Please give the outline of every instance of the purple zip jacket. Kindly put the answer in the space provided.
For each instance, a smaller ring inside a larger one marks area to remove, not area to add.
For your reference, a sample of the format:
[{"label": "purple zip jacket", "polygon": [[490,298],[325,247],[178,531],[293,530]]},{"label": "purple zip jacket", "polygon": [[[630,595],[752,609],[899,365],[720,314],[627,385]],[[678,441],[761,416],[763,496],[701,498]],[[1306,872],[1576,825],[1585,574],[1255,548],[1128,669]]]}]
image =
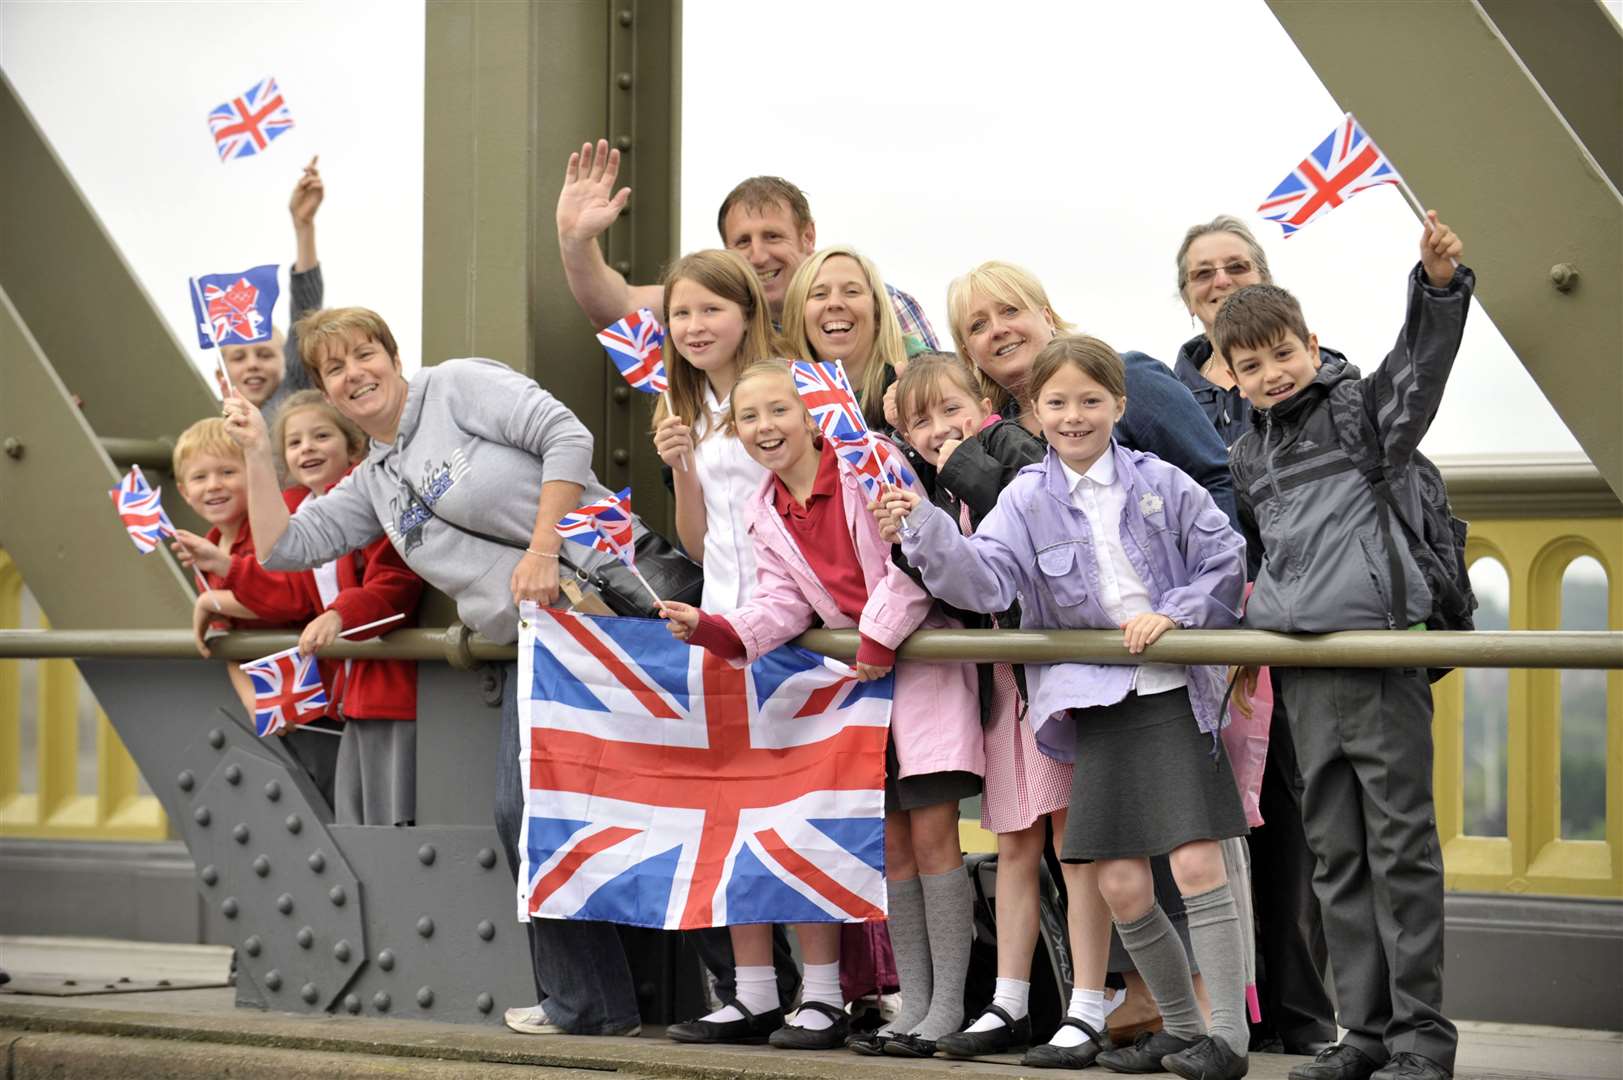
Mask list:
[{"label": "purple zip jacket", "polygon": [[[1043,462],[1022,468],[973,535],[965,538],[949,515],[925,501],[910,516],[902,538],[903,551],[935,597],[962,609],[988,613],[1004,611],[1019,597],[1023,629],[1116,629],[1118,624],[1100,607],[1098,570],[1086,516],[1073,506],[1058,454],[1050,447]],[[1183,471],[1151,455],[1125,449],[1112,440],[1118,482],[1127,488],[1120,528],[1124,550],[1151,597],[1153,609],[1183,628],[1229,628],[1237,625],[1245,580],[1244,542],[1209,494]],[[1030,695],[1029,714],[1042,752],[1063,762],[1074,759],[1074,709],[1118,703],[1134,687],[1135,665],[1057,663],[1026,666]],[[1200,731],[1214,735],[1221,729],[1225,670],[1214,666],[1189,666],[1188,691]]]}]

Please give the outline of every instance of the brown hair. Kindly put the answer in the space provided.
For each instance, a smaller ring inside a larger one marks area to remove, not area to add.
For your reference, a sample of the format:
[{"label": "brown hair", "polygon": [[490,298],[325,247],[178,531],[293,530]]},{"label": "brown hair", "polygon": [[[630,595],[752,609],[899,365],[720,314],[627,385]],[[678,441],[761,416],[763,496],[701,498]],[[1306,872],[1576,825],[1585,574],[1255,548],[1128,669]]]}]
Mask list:
[{"label": "brown hair", "polygon": [[984,398],[978,375],[964,359],[955,353],[927,351],[912,358],[895,385],[895,399],[899,430],[904,434],[910,425],[910,420],[938,404],[944,395],[944,385],[949,383],[961,390],[977,403]]},{"label": "brown hair", "polygon": [[1251,259],[1263,283],[1272,285],[1273,281],[1265,252],[1247,226],[1237,217],[1225,214],[1217,216],[1209,222],[1192,226],[1187,231],[1176,255],[1178,293],[1187,305],[1188,300],[1186,292],[1189,269],[1187,265],[1188,252],[1194,241],[1204,236],[1220,232],[1232,234],[1246,244]]},{"label": "brown hair", "polygon": [[277,451],[276,457],[280,468],[282,454],[285,450],[285,435],[289,418],[298,411],[312,409],[320,411],[339,431],[344,438],[350,459],[357,460],[364,454],[367,444],[366,436],[353,422],[342,416],[321,390],[305,389],[290,395],[280,406],[272,427],[272,445]]},{"label": "brown hair", "polygon": [[1259,349],[1269,347],[1288,334],[1295,334],[1305,346],[1310,335],[1299,303],[1287,290],[1275,285],[1258,284],[1245,287],[1230,295],[1219,310],[1210,334],[1214,349],[1225,357],[1231,369],[1230,350],[1237,348]]},{"label": "brown hair", "polygon": [[[739,372],[733,388],[733,400],[736,400],[737,390],[747,382],[770,377],[780,378],[786,381],[795,400],[801,403],[806,413],[807,422],[811,423],[809,410],[805,410],[804,403],[795,387],[793,375],[788,362],[781,359],[766,359],[753,362]],[[736,436],[737,428],[733,407],[729,407],[723,422],[723,430],[727,435]]]},{"label": "brown hair", "polygon": [[1039,353],[1033,362],[1027,385],[1027,399],[1034,402],[1044,385],[1066,366],[1074,367],[1117,399],[1126,398],[1125,370],[1123,361],[1117,352],[1102,340],[1087,335],[1071,333],[1056,336]]},{"label": "brown hair", "polygon": [[399,362],[398,348],[387,323],[374,311],[360,307],[321,308],[298,320],[293,329],[298,339],[300,361],[316,387],[324,386],[318,367],[321,355],[329,343],[335,340],[347,341],[357,331],[365,338],[378,342],[393,361]]},{"label": "brown hair", "polygon": [[852,385],[869,427],[878,430],[884,428],[883,407],[887,368],[896,369],[906,364],[907,354],[899,323],[883,280],[876,266],[852,247],[837,245],[819,250],[801,263],[790,282],[783,305],[783,336],[786,347],[799,358],[809,360],[833,360],[818,356],[808,337],[805,310],[807,298],[821,269],[831,257],[846,257],[856,262],[872,295],[875,311],[875,339],[859,382]]},{"label": "brown hair", "polygon": [[188,459],[200,453],[205,453],[220,457],[233,458],[239,461],[245,460],[243,450],[228,436],[223,418],[216,416],[197,421],[184,430],[177,439],[172,455],[173,475],[177,481],[183,481],[183,470]]},{"label": "brown hair", "polygon": [[774,176],[754,176],[742,181],[726,196],[719,209],[717,219],[718,232],[724,246],[731,246],[725,230],[726,217],[736,204],[758,213],[780,204],[788,208],[798,232],[803,232],[813,221],[805,194],[793,183],[783,178]]},{"label": "brown hair", "polygon": [[[681,258],[666,271],[663,282],[663,305],[668,323],[672,292],[677,281],[688,280],[743,309],[746,330],[733,360],[735,371],[743,370],[755,362],[771,358],[782,351],[770,320],[768,308],[757,274],[741,257],[731,252],[711,249],[695,252]],[[669,400],[681,422],[696,430],[696,442],[708,435],[709,414],[705,404],[706,375],[688,362],[671,340],[665,360],[670,386]],[[656,428],[670,413],[663,395],[654,409],[653,424]]]},{"label": "brown hair", "polygon": [[[1039,279],[1028,270],[1015,264],[994,260],[983,263],[950,283],[947,296],[949,326],[959,353],[968,361],[968,310],[972,298],[977,295],[1024,310],[1044,311],[1053,323],[1056,334],[1071,330],[1073,326],[1057,313]],[[1005,412],[1013,394],[976,368],[982,394],[992,401],[994,411]]]}]

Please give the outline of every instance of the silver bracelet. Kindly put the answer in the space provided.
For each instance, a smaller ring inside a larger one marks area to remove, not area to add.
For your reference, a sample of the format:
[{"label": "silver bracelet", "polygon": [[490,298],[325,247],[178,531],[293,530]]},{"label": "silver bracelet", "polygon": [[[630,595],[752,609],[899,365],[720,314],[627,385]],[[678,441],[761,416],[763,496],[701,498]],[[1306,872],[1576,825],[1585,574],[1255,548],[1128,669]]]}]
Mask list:
[{"label": "silver bracelet", "polygon": [[540,557],[556,560],[560,559],[558,553],[551,553],[539,551],[528,547],[525,550],[527,554],[534,555]]}]

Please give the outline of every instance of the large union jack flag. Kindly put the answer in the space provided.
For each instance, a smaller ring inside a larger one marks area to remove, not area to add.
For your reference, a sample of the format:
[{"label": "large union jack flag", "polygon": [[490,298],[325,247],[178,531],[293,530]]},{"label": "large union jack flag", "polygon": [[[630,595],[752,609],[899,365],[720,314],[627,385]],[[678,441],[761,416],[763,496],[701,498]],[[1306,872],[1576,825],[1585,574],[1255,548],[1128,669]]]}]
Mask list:
[{"label": "large union jack flag", "polygon": [[241,95],[219,105],[210,111],[208,121],[221,161],[252,156],[266,149],[270,143],[293,127],[293,120],[274,78],[267,77]]},{"label": "large union jack flag", "polygon": [[301,655],[294,649],[242,664],[241,669],[250,677],[255,693],[255,733],[261,737],[279,733],[325,714],[329,703],[315,656]]},{"label": "large union jack flag", "polygon": [[132,465],[129,472],[109,493],[120,518],[137,550],[144,554],[149,553],[157,548],[164,538],[173,536],[175,531],[161,504],[161,488],[155,489],[149,485],[138,465]]},{"label": "large union jack flag", "polygon": [[1339,205],[1356,193],[1384,184],[1402,184],[1399,175],[1373,142],[1358,125],[1351,113],[1347,113],[1340,124],[1274,189],[1257,210],[1261,216],[1278,222],[1287,238],[1311,221]]},{"label": "large union jack flag", "polygon": [[669,384],[661,353],[666,332],[650,308],[643,308],[599,332],[596,336],[632,389],[651,394],[665,393]]},{"label": "large union jack flag", "polygon": [[785,646],[743,668],[673,640],[659,620],[587,616],[541,608],[524,622],[519,651],[521,766],[527,779],[518,892],[519,917],[594,919],[670,930],[748,923],[864,921],[885,916],[883,785],[892,678],[863,683],[839,673],[813,653]]},{"label": "large union jack flag", "polygon": [[878,498],[885,483],[907,488],[917,488],[917,479],[909,468],[901,451],[884,436],[871,432],[864,432],[859,438],[851,439],[832,438],[836,453],[855,471],[869,497]]},{"label": "large union jack flag", "polygon": [[818,427],[826,436],[842,439],[859,439],[868,429],[841,361],[829,362],[793,361],[792,368],[796,389]]},{"label": "large union jack flag", "polygon": [[266,264],[238,273],[204,275],[189,280],[200,348],[249,343],[266,340],[272,336],[272,313],[279,294],[278,264]]},{"label": "large union jack flag", "polygon": [[598,551],[614,553],[629,566],[633,564],[633,536],[629,486],[617,493],[597,502],[582,506],[560,518],[555,528],[560,536]]}]

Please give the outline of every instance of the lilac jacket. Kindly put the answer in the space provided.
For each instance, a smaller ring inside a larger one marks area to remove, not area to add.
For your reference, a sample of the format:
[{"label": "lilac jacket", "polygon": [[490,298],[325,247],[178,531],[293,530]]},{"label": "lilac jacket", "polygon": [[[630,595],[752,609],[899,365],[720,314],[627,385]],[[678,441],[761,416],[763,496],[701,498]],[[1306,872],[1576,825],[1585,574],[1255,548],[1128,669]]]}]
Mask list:
[{"label": "lilac jacket", "polygon": [[[935,596],[965,610],[999,613],[1019,598],[1023,629],[1116,629],[1099,602],[1099,576],[1086,516],[1074,507],[1058,455],[1050,448],[1044,461],[1022,469],[972,536],[964,537],[949,516],[926,502],[915,509],[903,534],[903,552]],[[1125,449],[1112,441],[1118,480],[1128,489],[1120,527],[1124,549],[1150,595],[1154,609],[1182,627],[1226,628],[1237,625],[1245,579],[1244,543],[1208,493],[1185,473],[1151,455]],[[1073,709],[1119,703],[1131,688],[1135,672],[1131,665],[1059,663],[1026,666],[1030,695],[1029,715],[1041,750],[1060,761],[1074,758]],[[1225,685],[1222,668],[1190,665],[1188,691],[1200,731],[1214,734],[1223,726],[1219,708]]]},{"label": "lilac jacket", "polygon": [[[755,545],[758,582],[747,603],[731,612],[712,613],[727,621],[746,647],[746,663],[785,643],[817,623],[836,629],[854,626],[813,571],[773,506],[773,478],[769,476],[751,503],[749,531]],[[901,661],[896,664],[891,729],[901,777],[951,770],[984,774],[984,753],[975,669],[972,665]],[[959,627],[958,623],[940,612],[932,598],[890,560],[890,546],[882,540],[859,481],[842,460],[840,466],[844,512],[870,595],[857,625],[860,632],[894,649],[916,628]]]}]

